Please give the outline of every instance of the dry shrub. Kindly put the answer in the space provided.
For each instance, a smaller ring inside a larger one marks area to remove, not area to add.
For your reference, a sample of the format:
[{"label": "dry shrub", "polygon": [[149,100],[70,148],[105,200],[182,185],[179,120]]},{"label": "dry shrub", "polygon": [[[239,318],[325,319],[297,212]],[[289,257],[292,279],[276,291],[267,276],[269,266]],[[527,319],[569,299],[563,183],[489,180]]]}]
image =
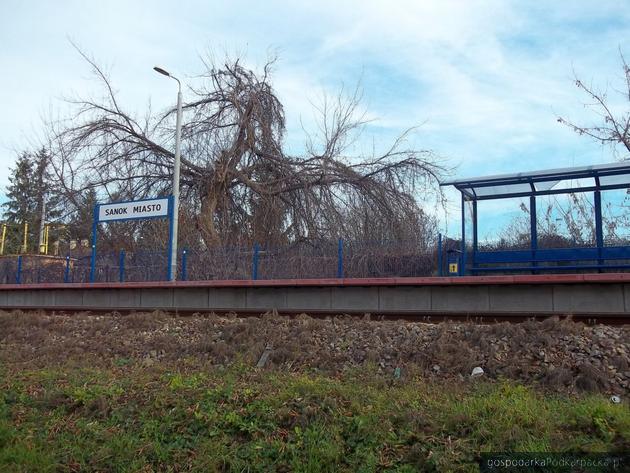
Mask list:
[{"label": "dry shrub", "polygon": [[158,352],[163,351],[171,356],[179,357],[187,352],[187,348],[185,344],[181,343],[175,336],[163,333],[159,333],[151,338],[145,345],[146,346],[145,351],[149,351],[154,350]]},{"label": "dry shrub", "polygon": [[289,361],[293,361],[299,358],[300,348],[296,343],[292,342],[286,342],[273,350],[270,355],[270,360],[275,364],[281,364]]},{"label": "dry shrub", "polygon": [[300,313],[295,316],[295,320],[300,321],[304,323],[306,323],[312,319],[308,314],[304,313]]},{"label": "dry shrub", "polygon": [[[457,335],[449,332],[450,325],[440,324],[439,328],[440,332],[437,338],[432,341],[426,351],[428,356],[425,361],[427,369],[434,364],[438,364],[445,372],[462,373],[469,373],[472,368],[481,364],[478,353],[472,350],[467,340],[463,339],[462,335]],[[484,342],[485,338],[480,338],[480,344]]]},{"label": "dry shrub", "polygon": [[591,392],[598,392],[603,390],[607,387],[608,383],[606,378],[601,371],[591,364],[589,363],[584,363],[578,367],[578,375],[575,381],[575,386],[581,390]]},{"label": "dry shrub", "polygon": [[547,386],[553,389],[557,389],[570,386],[574,384],[575,377],[571,369],[564,367],[556,367],[558,368],[548,369],[540,381],[541,385]]},{"label": "dry shrub", "polygon": [[306,320],[305,327],[312,332],[319,331],[320,331],[326,327],[329,326],[329,321],[317,318],[311,318],[308,320]]},{"label": "dry shrub", "polygon": [[154,311],[150,313],[142,312],[131,313],[128,315],[120,317],[121,324],[127,329],[140,330],[144,330],[153,328],[159,325],[167,316],[163,311]]},{"label": "dry shrub", "polygon": [[305,327],[298,331],[298,332],[295,336],[296,341],[303,347],[305,348],[312,345],[313,339],[313,335],[312,331]]},{"label": "dry shrub", "polygon": [[63,392],[58,391],[54,391],[52,394],[44,393],[43,397],[34,400],[34,404],[39,408],[43,410],[54,410],[61,407],[68,407],[74,404],[74,400],[67,394]]},{"label": "dry shrub", "polygon": [[249,325],[240,321],[229,325],[224,326],[222,331],[223,333],[223,339],[228,342],[239,345],[246,343],[249,336],[250,336],[251,332]]},{"label": "dry shrub", "polygon": [[84,409],[91,419],[92,418],[102,420],[107,420],[109,417],[112,410],[110,404],[106,398],[102,396],[100,396],[87,402]]},{"label": "dry shrub", "polygon": [[377,362],[380,358],[380,356],[377,350],[372,349],[368,349],[365,354],[365,360],[369,362],[373,363]]},{"label": "dry shrub", "polygon": [[203,355],[212,353],[212,347],[214,343],[210,338],[203,337],[203,338],[195,342],[188,345],[186,351],[187,355]]},{"label": "dry shrub", "polygon": [[532,345],[537,348],[547,348],[551,347],[556,344],[557,339],[558,335],[556,335],[544,332],[540,332],[533,335],[529,342]]},{"label": "dry shrub", "polygon": [[513,336],[515,331],[516,325],[508,322],[502,322],[486,326],[472,325],[471,328],[473,332],[478,332],[483,331],[487,335],[491,335],[497,338],[501,338],[506,336],[509,337]]},{"label": "dry shrub", "polygon": [[261,318],[265,320],[268,319],[276,319],[279,317],[279,313],[277,309],[275,308],[272,309],[264,313],[263,313]]},{"label": "dry shrub", "polygon": [[22,328],[26,327],[31,328],[38,327],[43,328],[49,326],[52,322],[50,318],[42,310],[30,311],[26,312],[19,310],[15,310],[8,313],[3,311],[3,323],[10,329],[11,327],[18,328]]},{"label": "dry shrub", "polygon": [[252,342],[247,348],[243,353],[242,351],[243,361],[252,365],[254,365],[257,363],[267,346],[265,342],[261,340]]},{"label": "dry shrub", "polygon": [[203,316],[198,319],[197,329],[201,333],[207,333],[214,332],[216,328],[216,317],[208,316],[209,317]]},{"label": "dry shrub", "polygon": [[49,331],[43,328],[36,326],[30,328],[22,333],[22,335],[20,338],[20,342],[33,346],[38,346],[43,345],[48,337]]},{"label": "dry shrub", "polygon": [[97,337],[103,335],[108,335],[108,333],[112,328],[113,320],[109,318],[94,318],[91,322],[87,328],[87,337]]},{"label": "dry shrub", "polygon": [[621,356],[616,356],[611,359],[612,364],[617,370],[621,372],[628,371],[629,367],[629,365],[627,359]]},{"label": "dry shrub", "polygon": [[228,344],[223,341],[218,341],[210,346],[210,353],[216,362],[223,363],[230,361],[234,355],[234,351],[232,347]]}]

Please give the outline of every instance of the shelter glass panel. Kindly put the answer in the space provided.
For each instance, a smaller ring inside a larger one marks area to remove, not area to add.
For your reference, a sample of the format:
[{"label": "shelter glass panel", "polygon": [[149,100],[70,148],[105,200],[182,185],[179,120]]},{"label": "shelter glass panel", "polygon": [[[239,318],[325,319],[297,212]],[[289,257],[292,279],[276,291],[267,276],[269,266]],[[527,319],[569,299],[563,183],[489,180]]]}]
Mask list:
[{"label": "shelter glass panel", "polygon": [[601,191],[603,230],[604,246],[630,246],[630,189],[618,189],[620,190]]},{"label": "shelter glass panel", "polygon": [[594,196],[593,192],[580,192],[576,193],[542,196],[537,197],[537,220],[538,248],[583,248],[596,246]]},{"label": "shelter glass panel", "polygon": [[536,191],[545,191],[553,189],[556,185],[560,183],[560,180],[553,180],[555,181],[551,181],[537,182],[534,184]]},{"label": "shelter glass panel", "polygon": [[478,235],[479,241],[478,250],[483,251],[522,249],[529,249],[531,244],[530,225],[530,214],[529,197],[522,198],[509,198],[494,200],[478,201]]},{"label": "shelter glass panel", "polygon": [[473,205],[472,201],[465,201],[465,208],[464,213],[465,221],[465,236],[467,247],[472,248],[473,234]]},{"label": "shelter glass panel", "polygon": [[474,191],[478,197],[483,197],[499,195],[514,194],[522,193],[531,191],[531,186],[527,183],[521,183],[517,184],[513,184],[493,186],[481,187],[474,187]]},{"label": "shelter glass panel", "polygon": [[624,174],[620,175],[604,176],[600,177],[600,183],[602,186],[615,185],[622,185],[626,184],[630,186],[630,174]]},{"label": "shelter glass panel", "polygon": [[574,189],[587,188],[595,187],[596,183],[594,178],[581,178],[579,179],[568,179],[560,180],[557,184],[552,187],[553,190]]}]

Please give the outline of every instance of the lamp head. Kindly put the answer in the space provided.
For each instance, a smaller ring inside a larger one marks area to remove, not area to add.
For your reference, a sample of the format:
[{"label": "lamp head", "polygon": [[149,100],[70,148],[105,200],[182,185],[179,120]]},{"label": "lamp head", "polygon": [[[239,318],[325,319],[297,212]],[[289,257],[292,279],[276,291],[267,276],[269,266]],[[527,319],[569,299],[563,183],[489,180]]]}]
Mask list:
[{"label": "lamp head", "polygon": [[152,68],[157,72],[168,77],[170,77],[170,73],[163,69],[159,67],[156,66]]}]

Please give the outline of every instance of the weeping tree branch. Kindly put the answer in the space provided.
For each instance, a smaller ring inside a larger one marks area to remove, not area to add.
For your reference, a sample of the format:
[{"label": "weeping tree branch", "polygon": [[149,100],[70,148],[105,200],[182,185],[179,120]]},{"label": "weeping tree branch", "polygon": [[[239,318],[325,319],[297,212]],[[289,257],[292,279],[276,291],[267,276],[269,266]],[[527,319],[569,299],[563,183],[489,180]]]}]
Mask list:
[{"label": "weeping tree branch", "polygon": [[[437,180],[446,170],[431,151],[406,148],[406,142],[411,129],[401,134],[385,152],[368,156],[352,156],[349,151],[366,123],[365,116],[358,109],[361,97],[358,88],[348,96],[343,94],[317,108],[320,118],[318,142],[310,138],[304,154],[295,156],[286,152],[283,141],[286,127],[284,110],[270,83],[274,60],[268,61],[261,74],[245,68],[237,58],[218,67],[207,65],[201,85],[190,90],[191,100],[183,105],[181,185],[182,210],[189,224],[183,234],[189,244],[209,247],[236,242],[286,243],[333,237],[341,234],[394,239],[429,231],[428,217],[421,209],[416,198],[420,193],[439,193]],[[142,121],[124,110],[118,100],[111,80],[92,58],[80,51],[106,92],[102,98],[74,98],[68,101],[74,111],[67,120],[50,123],[50,141],[54,156],[53,171],[70,202],[87,189],[97,189],[102,196],[138,198],[170,193],[173,159],[174,109],[155,114],[149,110]]]}]

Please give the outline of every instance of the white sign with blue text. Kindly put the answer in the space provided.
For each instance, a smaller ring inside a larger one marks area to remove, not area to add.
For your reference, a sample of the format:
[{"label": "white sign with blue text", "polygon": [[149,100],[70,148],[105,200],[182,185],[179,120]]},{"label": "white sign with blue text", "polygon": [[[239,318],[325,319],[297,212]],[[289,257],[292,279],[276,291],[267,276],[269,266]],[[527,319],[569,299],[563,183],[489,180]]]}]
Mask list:
[{"label": "white sign with blue text", "polygon": [[142,219],[158,217],[164,217],[168,216],[168,212],[169,198],[154,199],[129,202],[123,202],[108,204],[100,204],[98,210],[98,222],[134,219]]}]

